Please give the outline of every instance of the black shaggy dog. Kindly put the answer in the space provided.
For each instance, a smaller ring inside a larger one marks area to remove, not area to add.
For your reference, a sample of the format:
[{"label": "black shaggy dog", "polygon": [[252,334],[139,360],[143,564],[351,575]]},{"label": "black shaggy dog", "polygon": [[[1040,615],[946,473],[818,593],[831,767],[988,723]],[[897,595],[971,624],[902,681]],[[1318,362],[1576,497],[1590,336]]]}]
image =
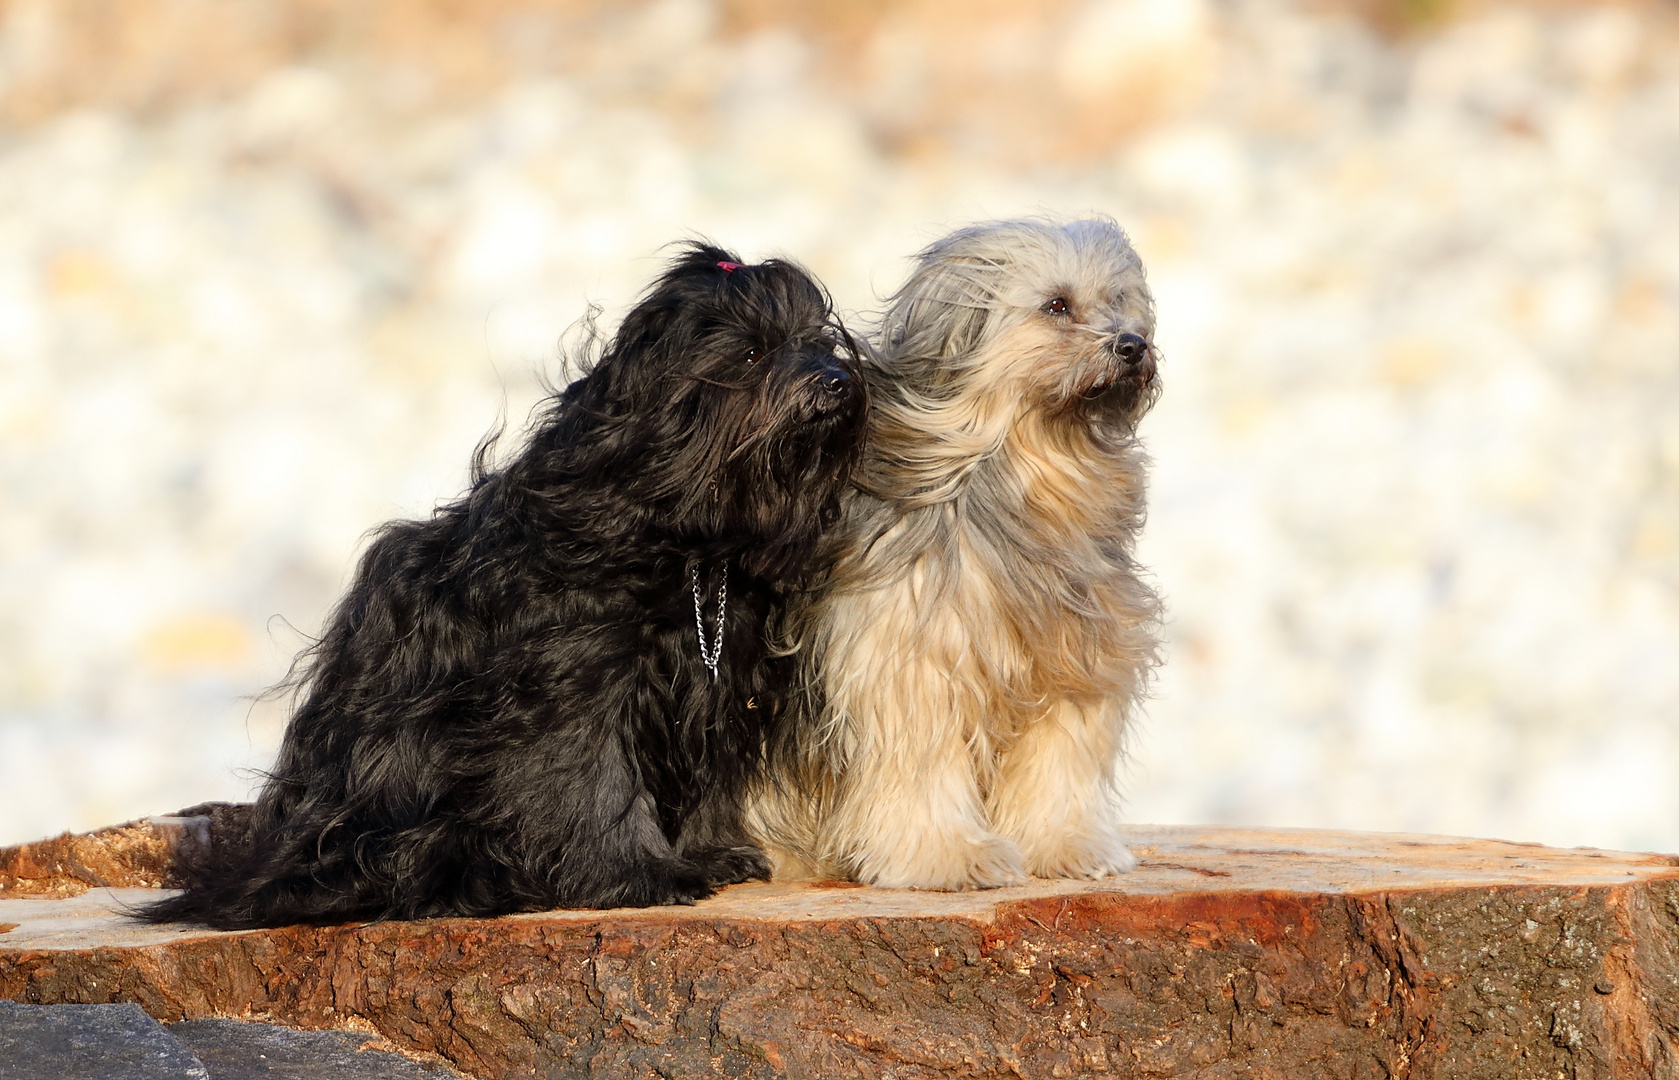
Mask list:
[{"label": "black shaggy dog", "polygon": [[551,399],[526,447],[504,467],[488,468],[481,448],[469,493],[427,519],[384,526],[303,669],[301,696],[244,842],[182,851],[187,890],[140,913],[148,921],[192,921],[220,928],[691,902],[724,884],[769,876],[769,864],[741,827],[741,804],[793,673],[767,646],[771,623],[800,582],[855,461],[866,399],[853,345],[818,283],[786,261],[743,265],[721,248],[691,243],[647,292],[585,375]]}]

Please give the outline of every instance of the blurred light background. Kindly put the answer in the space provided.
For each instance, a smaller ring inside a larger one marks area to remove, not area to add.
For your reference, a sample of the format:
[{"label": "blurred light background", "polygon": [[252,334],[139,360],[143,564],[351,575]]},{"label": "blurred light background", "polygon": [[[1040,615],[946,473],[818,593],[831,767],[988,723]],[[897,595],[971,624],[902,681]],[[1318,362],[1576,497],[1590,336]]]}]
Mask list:
[{"label": "blurred light background", "polygon": [[1126,785],[1132,819],[1448,832],[1635,849],[1679,850],[1679,12],[1666,0],[1621,4],[1240,0],[816,0],[478,0],[0,0],[0,843],[244,795],[279,741],[284,703],[253,701],[321,622],[371,526],[459,492],[473,444],[501,416],[524,419],[565,330],[593,300],[620,314],[672,239],[702,233],[755,256],[786,252],[822,275],[844,308],[862,313],[900,280],[906,254],[959,223],[1030,212],[1111,214],[1132,232],[1156,287],[1167,393],[1144,429],[1157,461],[1145,554],[1170,605],[1169,659],[1135,741]]}]

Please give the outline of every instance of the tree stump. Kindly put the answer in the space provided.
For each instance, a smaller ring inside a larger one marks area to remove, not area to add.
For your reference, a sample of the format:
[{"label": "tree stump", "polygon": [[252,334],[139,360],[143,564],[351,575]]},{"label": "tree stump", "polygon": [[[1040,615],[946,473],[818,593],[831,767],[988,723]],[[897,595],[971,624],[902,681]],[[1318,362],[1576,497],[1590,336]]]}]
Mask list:
[{"label": "tree stump", "polygon": [[120,913],[167,880],[170,831],[235,827],[239,808],[205,807],[188,816],[0,851],[0,998],[36,1004],[136,1002],[157,1019],[243,1017],[296,1027],[374,1030],[397,1048],[443,1058],[474,1077],[876,1077],[1429,1078],[1679,1078],[1679,858],[1424,836],[1138,825],[1129,834],[1141,868],[1120,878],[960,893],[894,891],[839,884],[744,884],[691,907],[535,914],[232,932],[136,925]]}]

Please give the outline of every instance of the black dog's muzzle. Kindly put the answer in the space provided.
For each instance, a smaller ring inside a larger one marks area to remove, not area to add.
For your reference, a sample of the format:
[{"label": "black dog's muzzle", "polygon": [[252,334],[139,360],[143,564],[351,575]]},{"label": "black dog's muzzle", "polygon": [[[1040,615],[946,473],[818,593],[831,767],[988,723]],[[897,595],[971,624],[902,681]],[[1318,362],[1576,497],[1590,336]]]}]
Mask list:
[{"label": "black dog's muzzle", "polygon": [[849,373],[838,367],[833,367],[826,371],[817,378],[816,382],[818,389],[827,394],[834,395],[844,394],[848,389],[853,377]]},{"label": "black dog's muzzle", "polygon": [[845,366],[836,355],[828,354],[807,357],[804,364],[809,373],[805,376],[806,398],[815,416],[827,416],[856,409],[860,403],[863,384],[859,375]]}]

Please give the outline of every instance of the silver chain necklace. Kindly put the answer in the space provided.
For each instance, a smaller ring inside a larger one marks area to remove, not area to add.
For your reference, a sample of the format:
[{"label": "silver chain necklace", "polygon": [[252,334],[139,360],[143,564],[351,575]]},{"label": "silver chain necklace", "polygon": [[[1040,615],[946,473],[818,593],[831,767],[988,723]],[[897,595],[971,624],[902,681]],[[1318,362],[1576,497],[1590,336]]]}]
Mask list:
[{"label": "silver chain necklace", "polygon": [[702,661],[709,671],[713,681],[717,678],[725,627],[727,595],[727,562],[722,566],[722,576],[718,593],[715,639],[708,645],[705,629],[697,563],[691,569],[691,586],[694,602],[696,629]]}]

